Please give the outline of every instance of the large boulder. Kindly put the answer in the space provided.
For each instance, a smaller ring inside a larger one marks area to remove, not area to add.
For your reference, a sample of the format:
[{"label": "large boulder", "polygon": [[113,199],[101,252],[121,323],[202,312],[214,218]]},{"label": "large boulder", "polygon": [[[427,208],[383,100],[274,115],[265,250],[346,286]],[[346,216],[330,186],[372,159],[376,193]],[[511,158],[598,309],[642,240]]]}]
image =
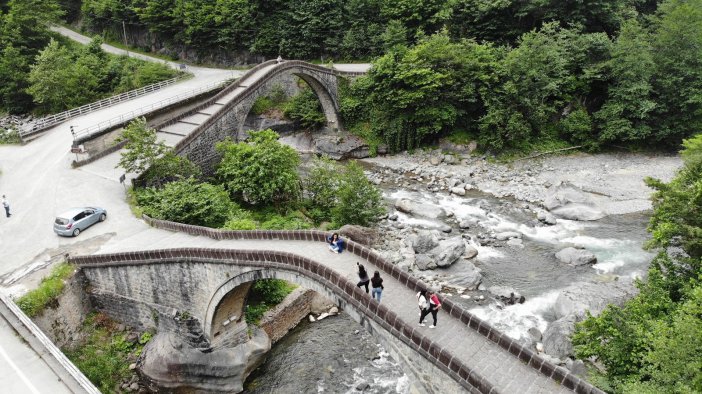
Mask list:
[{"label": "large boulder", "polygon": [[362,244],[366,246],[372,246],[377,239],[378,234],[376,230],[371,228],[355,225],[344,225],[337,231],[342,237],[346,237],[358,243]]},{"label": "large boulder", "polygon": [[583,193],[581,189],[567,182],[562,181],[552,185],[547,191],[547,195],[544,201],[543,205],[550,211],[557,208],[565,206],[572,203],[575,203],[591,205],[592,201]]},{"label": "large boulder", "polygon": [[314,147],[316,153],[326,155],[333,159],[338,160],[353,158],[364,158],[369,156],[370,150],[368,144],[358,137],[353,135],[348,134],[343,136],[334,134],[335,135],[319,135],[314,138]]},{"label": "large boulder", "polygon": [[573,266],[577,266],[589,264],[593,264],[597,262],[596,256],[591,252],[584,249],[577,249],[572,247],[568,247],[558,251],[555,255],[558,260],[562,262]]},{"label": "large boulder", "polygon": [[478,254],[478,250],[472,246],[468,245],[466,245],[465,253],[463,257],[466,259],[471,259],[477,256]]},{"label": "large boulder", "polygon": [[456,271],[452,277],[447,282],[452,285],[464,288],[471,291],[478,289],[482,281],[482,275],[479,268],[478,268],[471,262],[460,258],[458,261],[454,263],[451,269]]},{"label": "large boulder", "polygon": [[[488,287],[488,291],[492,294],[499,300],[505,303],[512,305],[520,302],[521,294],[512,287],[504,286],[496,286]],[[522,298],[521,302],[523,302]]]},{"label": "large boulder", "polygon": [[436,263],[433,258],[425,254],[416,254],[414,260],[415,263],[418,269],[421,270],[433,269],[437,267]]},{"label": "large boulder", "polygon": [[609,303],[621,306],[627,300],[633,297],[637,291],[631,280],[620,280],[612,282],[581,282],[575,283],[560,292],[554,304],[554,312],[557,319],[570,315],[581,317],[585,315],[585,311],[590,311],[591,314],[598,315]]},{"label": "large boulder", "polygon": [[521,238],[522,234],[518,232],[514,231],[505,231],[496,234],[495,237],[498,241],[505,241],[514,238]]},{"label": "large boulder", "polygon": [[412,215],[432,219],[436,219],[445,216],[445,211],[440,207],[435,205],[423,203],[419,203],[409,199],[398,199],[395,203],[395,207],[398,211]]},{"label": "large boulder", "polygon": [[537,219],[541,222],[548,225],[554,225],[558,222],[557,221],[556,217],[552,214],[544,210],[540,210],[537,214]]},{"label": "large boulder", "polygon": [[587,205],[573,203],[551,210],[551,213],[565,219],[583,221],[591,221],[598,220],[606,216],[601,210]]},{"label": "large boulder", "polygon": [[461,236],[440,241],[438,246],[431,250],[428,254],[434,258],[438,267],[444,267],[449,266],[459,259],[464,254],[466,247]]},{"label": "large boulder", "polygon": [[570,338],[575,329],[576,316],[572,315],[569,315],[555,321],[549,325],[543,334],[542,342],[544,348],[544,352],[552,356],[562,359],[572,355],[573,351],[573,346]]},{"label": "large boulder", "polygon": [[410,241],[415,253],[421,254],[426,253],[433,249],[439,245],[439,241],[437,237],[434,232],[428,231],[421,231],[414,235],[409,237]]},{"label": "large boulder", "polygon": [[172,333],[158,333],[144,348],[138,364],[142,375],[149,384],[169,391],[222,392],[241,392],[246,378],[261,362],[271,347],[271,341],[263,330],[259,328],[253,328],[253,335],[248,341],[233,347],[218,348],[210,352],[205,352],[193,347]]},{"label": "large boulder", "polygon": [[550,187],[544,200],[544,206],[553,214],[566,219],[572,220],[589,221],[601,219],[605,214],[601,210],[597,209],[593,201],[579,188],[567,182],[559,182]]}]

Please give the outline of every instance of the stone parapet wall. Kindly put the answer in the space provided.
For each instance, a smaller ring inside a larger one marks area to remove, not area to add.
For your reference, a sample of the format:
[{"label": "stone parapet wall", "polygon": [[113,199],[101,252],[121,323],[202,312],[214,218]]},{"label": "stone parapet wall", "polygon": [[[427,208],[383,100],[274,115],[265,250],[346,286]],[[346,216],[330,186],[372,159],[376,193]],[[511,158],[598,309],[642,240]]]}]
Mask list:
[{"label": "stone parapet wall", "polygon": [[289,331],[298,325],[300,321],[306,317],[311,311],[311,305],[316,293],[312,290],[298,287],[279,304],[271,310],[266,313],[261,320],[259,326],[266,332],[272,343],[275,343],[285,336]]}]

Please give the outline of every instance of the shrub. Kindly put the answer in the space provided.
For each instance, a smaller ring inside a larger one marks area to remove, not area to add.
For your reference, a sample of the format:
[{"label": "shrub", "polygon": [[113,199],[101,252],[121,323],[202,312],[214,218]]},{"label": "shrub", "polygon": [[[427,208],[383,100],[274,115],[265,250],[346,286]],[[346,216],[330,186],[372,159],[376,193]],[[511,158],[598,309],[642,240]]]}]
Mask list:
[{"label": "shrub", "polygon": [[246,307],[245,318],[248,324],[258,324],[262,316],[273,307],[284,300],[297,286],[283,280],[275,279],[262,279],[256,281],[253,286],[249,295],[249,298],[252,302]]},{"label": "shrub", "polygon": [[47,277],[43,278],[38,287],[18,299],[16,303],[24,313],[30,317],[36,316],[61,295],[64,287],[64,281],[73,274],[75,267],[68,263],[61,263],[52,269],[51,274]]},{"label": "shrub", "polygon": [[158,219],[174,221],[188,224],[212,227],[219,227],[223,225],[230,215],[230,211],[236,207],[229,199],[228,194],[222,186],[205,183],[200,183],[193,178],[177,181],[166,184],[162,189],[148,188],[135,191],[136,199],[145,214]]},{"label": "shrub", "polygon": [[355,224],[363,226],[368,226],[377,222],[380,216],[385,212],[381,192],[372,184],[368,180],[364,174],[362,168],[357,163],[352,162],[344,169],[342,178],[343,180],[338,192],[338,204],[333,210],[333,219],[335,224],[339,226],[347,224]]},{"label": "shrub", "polygon": [[185,157],[179,156],[169,150],[162,156],[154,160],[149,168],[142,173],[141,177],[144,187],[159,187],[169,182],[191,178],[198,178],[202,175],[199,167]]},{"label": "shrub", "polygon": [[310,129],[322,127],[326,122],[326,118],[322,110],[320,102],[316,95],[311,89],[307,88],[302,90],[298,95],[293,97],[284,107],[284,115],[290,119],[299,122],[301,127]]},{"label": "shrub", "polygon": [[216,171],[217,176],[223,185],[236,200],[259,206],[270,204],[281,205],[285,203],[295,203],[300,197],[300,181],[297,169],[300,162],[299,154],[291,147],[283,145],[277,141],[279,135],[270,129],[251,133],[249,142],[235,143],[228,140],[217,144],[217,149],[222,155],[222,159]]},{"label": "shrub", "polygon": [[0,128],[0,144],[17,144],[21,143],[21,139],[18,132],[15,128],[4,129]]}]

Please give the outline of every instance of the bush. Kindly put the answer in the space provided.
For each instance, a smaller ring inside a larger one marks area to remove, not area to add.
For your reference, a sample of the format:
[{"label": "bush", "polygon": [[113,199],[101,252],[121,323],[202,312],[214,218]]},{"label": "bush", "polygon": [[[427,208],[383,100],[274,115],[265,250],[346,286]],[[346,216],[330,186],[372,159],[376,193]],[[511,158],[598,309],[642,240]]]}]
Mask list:
[{"label": "bush", "polygon": [[0,128],[0,144],[17,144],[21,143],[21,139],[18,132],[15,128],[3,129]]},{"label": "bush", "polygon": [[344,169],[342,177],[343,181],[338,192],[338,203],[333,210],[333,220],[336,225],[340,227],[346,224],[355,224],[363,226],[368,226],[376,223],[381,215],[385,212],[381,192],[372,184],[368,180],[364,174],[362,168],[357,163],[352,162]]},{"label": "bush", "polygon": [[321,105],[317,96],[311,89],[307,88],[302,90],[298,95],[293,97],[284,107],[284,115],[290,119],[298,122],[301,127],[309,129],[319,128],[326,123],[326,118],[322,110]]},{"label": "bush", "polygon": [[109,393],[114,392],[121,382],[129,379],[133,372],[129,370],[129,366],[141,353],[144,346],[151,338],[152,334],[147,332],[143,333],[137,342],[133,343],[127,340],[125,333],[115,332],[116,323],[103,314],[97,313],[88,316],[83,324],[83,331],[87,337],[87,341],[74,349],[64,350],[67,357],[84,373],[87,378],[99,388],[101,392]]},{"label": "bush", "polygon": [[75,270],[73,265],[66,263],[61,263],[52,269],[51,274],[47,277],[43,278],[38,287],[18,299],[16,303],[25,314],[30,317],[36,316],[46,308],[50,304],[56,300],[61,294],[65,285],[64,281],[72,275]]},{"label": "bush", "polygon": [[199,167],[185,157],[179,156],[169,150],[162,156],[154,160],[149,168],[142,173],[141,177],[144,187],[159,187],[169,182],[191,178],[198,178],[202,175]]},{"label": "bush", "polygon": [[249,295],[249,299],[253,301],[246,307],[245,318],[248,324],[258,324],[262,316],[270,309],[284,300],[297,286],[283,280],[275,279],[262,279],[256,281],[253,286]]},{"label": "bush", "polygon": [[223,155],[216,171],[219,180],[234,198],[238,201],[261,206],[273,203],[278,206],[288,203],[296,203],[300,195],[300,179],[297,171],[300,160],[299,154],[291,147],[283,145],[277,141],[279,135],[270,129],[262,131],[251,132],[249,142],[234,143],[229,140],[217,144],[216,149]]},{"label": "bush", "polygon": [[229,199],[228,194],[222,186],[205,183],[200,183],[193,178],[177,181],[166,184],[162,189],[148,188],[135,191],[137,203],[143,208],[144,213],[154,218],[179,222],[183,223],[217,228],[223,225],[230,215],[230,211],[236,207]]}]

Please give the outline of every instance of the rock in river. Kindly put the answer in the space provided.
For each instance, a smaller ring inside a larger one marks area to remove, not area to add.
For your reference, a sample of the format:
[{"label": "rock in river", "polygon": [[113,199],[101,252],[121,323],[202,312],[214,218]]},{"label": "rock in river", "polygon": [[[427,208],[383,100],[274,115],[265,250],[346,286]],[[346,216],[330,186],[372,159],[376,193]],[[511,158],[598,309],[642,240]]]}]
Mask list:
[{"label": "rock in river", "polygon": [[560,261],[569,265],[578,266],[588,264],[593,264],[597,262],[597,259],[593,253],[584,249],[577,249],[572,247],[568,247],[561,250],[555,254],[556,258]]}]

